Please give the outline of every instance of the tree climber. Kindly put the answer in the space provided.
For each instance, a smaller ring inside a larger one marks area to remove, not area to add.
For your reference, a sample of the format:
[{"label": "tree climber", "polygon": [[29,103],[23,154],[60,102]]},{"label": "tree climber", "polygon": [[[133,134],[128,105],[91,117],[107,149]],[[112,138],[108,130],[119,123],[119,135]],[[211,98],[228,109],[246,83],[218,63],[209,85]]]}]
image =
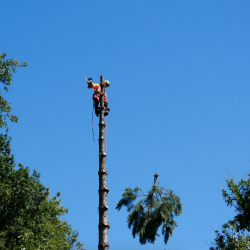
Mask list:
[{"label": "tree climber", "polygon": [[[97,117],[99,116],[100,112],[99,106],[100,100],[101,87],[100,84],[94,83],[92,77],[91,77],[87,79],[88,88],[90,89],[93,88],[94,90],[93,98],[95,110],[95,113]],[[108,115],[110,110],[108,106],[107,94],[106,93],[105,88],[109,87],[110,85],[109,81],[106,80],[103,82],[104,86],[104,116],[106,116]]]}]

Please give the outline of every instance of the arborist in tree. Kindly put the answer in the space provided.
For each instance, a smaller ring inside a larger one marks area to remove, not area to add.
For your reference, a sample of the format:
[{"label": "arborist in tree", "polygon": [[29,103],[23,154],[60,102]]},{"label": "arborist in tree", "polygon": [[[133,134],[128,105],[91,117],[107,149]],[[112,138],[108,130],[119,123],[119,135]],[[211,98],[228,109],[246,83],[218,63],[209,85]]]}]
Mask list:
[{"label": "arborist in tree", "polygon": [[[93,80],[91,77],[87,79],[88,88],[93,88],[94,90],[93,99],[94,103],[95,111],[96,116],[99,116],[100,112],[99,106],[100,100],[101,87],[100,84],[94,83],[93,84]],[[109,81],[106,80],[102,83],[104,83],[104,116],[106,116],[108,115],[110,110],[108,106],[107,94],[106,93],[105,88],[109,87],[110,85]]]}]

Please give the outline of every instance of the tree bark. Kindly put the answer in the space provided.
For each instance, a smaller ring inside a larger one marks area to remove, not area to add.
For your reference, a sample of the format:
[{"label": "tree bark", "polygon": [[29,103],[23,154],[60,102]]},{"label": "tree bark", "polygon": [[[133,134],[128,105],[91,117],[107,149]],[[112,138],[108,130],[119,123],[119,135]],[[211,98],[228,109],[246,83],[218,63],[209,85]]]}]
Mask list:
[{"label": "tree bark", "polygon": [[98,249],[101,250],[108,250],[109,248],[108,237],[108,230],[110,227],[108,221],[107,214],[108,210],[107,201],[107,197],[109,190],[106,185],[107,172],[106,169],[106,155],[104,146],[105,144],[105,125],[106,127],[104,120],[104,91],[103,76],[101,76],[100,79],[101,88],[100,101],[100,109],[99,136],[99,173],[98,171],[99,177],[99,231],[99,240]]},{"label": "tree bark", "polygon": [[156,173],[154,175],[154,182],[153,186],[157,186],[157,179],[159,175],[160,174]]}]

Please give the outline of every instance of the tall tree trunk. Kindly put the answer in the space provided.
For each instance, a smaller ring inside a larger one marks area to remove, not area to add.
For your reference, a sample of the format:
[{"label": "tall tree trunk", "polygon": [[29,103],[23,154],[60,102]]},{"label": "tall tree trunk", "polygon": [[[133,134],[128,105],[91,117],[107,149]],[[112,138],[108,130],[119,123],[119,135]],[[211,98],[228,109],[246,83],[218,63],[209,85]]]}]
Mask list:
[{"label": "tall tree trunk", "polygon": [[99,177],[99,240],[98,249],[101,250],[108,250],[109,248],[108,237],[108,230],[110,227],[108,221],[107,214],[108,210],[107,201],[107,195],[109,191],[109,190],[106,186],[106,179],[108,172],[107,174],[106,167],[106,155],[104,146],[105,144],[105,136],[104,132],[105,132],[104,111],[104,91],[103,76],[101,76],[100,79],[101,88],[100,101],[100,111],[99,134],[99,173],[98,171]]}]

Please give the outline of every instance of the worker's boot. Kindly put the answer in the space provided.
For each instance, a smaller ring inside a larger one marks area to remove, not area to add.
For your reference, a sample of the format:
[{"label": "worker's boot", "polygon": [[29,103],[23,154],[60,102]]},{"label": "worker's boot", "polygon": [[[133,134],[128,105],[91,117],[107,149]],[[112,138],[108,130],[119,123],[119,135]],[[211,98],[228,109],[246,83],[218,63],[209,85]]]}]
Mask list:
[{"label": "worker's boot", "polygon": [[95,113],[97,117],[99,116],[100,112],[99,106],[96,110],[95,108]]},{"label": "worker's boot", "polygon": [[111,111],[110,110],[110,108],[108,106],[108,102],[104,102],[104,110],[107,112]]},{"label": "worker's boot", "polygon": [[104,110],[104,116],[107,116],[109,113],[110,109],[107,107],[105,107]]}]

